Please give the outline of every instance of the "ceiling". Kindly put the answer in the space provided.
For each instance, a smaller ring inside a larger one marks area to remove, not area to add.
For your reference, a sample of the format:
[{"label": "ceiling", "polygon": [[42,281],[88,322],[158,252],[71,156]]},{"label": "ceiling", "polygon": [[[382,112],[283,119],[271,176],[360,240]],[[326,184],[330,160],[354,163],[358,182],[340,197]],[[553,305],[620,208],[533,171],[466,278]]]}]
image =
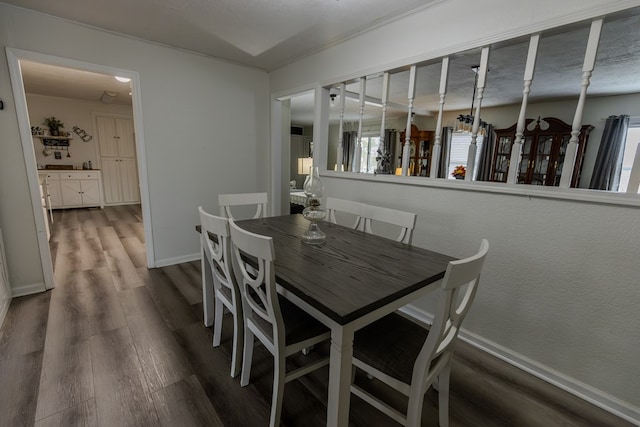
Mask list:
[{"label": "ceiling", "polygon": [[110,95],[117,94],[113,96],[107,96],[103,99],[108,103],[126,105],[131,105],[130,83],[117,81],[114,76],[78,70],[21,60],[20,64],[26,93],[99,102],[106,91]]},{"label": "ceiling", "polygon": [[[272,70],[372,28],[443,0],[271,0],[135,0],[94,0],[88,3],[69,0],[2,0],[7,3],[72,20],[111,31],[266,70]],[[589,95],[605,95],[640,92],[640,32],[632,30],[640,27],[640,7],[606,17],[600,42],[596,67],[589,88]],[[560,30],[542,34],[530,102],[578,97],[582,77],[582,62],[590,25],[586,22]],[[118,82],[111,76],[21,61],[26,92],[30,93],[98,101],[105,91],[118,92],[112,103],[130,104],[129,84]],[[522,77],[528,48],[528,37],[492,46],[483,107],[521,103],[523,85]],[[479,63],[480,49],[452,55],[445,109],[450,110],[470,110],[475,76],[471,68]],[[432,115],[438,110],[440,61],[418,65],[415,108],[416,115]],[[393,104],[388,109],[388,116],[406,114],[408,74],[407,69],[392,70],[389,99]],[[293,123],[310,125],[313,121],[313,93],[291,98]],[[358,82],[349,82],[347,89],[355,95],[346,99],[345,120],[359,120]],[[367,77],[366,96],[381,99],[381,75]],[[363,119],[380,119],[381,107],[367,103]],[[338,108],[333,107],[329,120],[338,121]]]},{"label": "ceiling", "polygon": [[3,0],[3,2],[118,33],[270,71],[375,27],[389,22],[415,10],[422,9],[442,0],[198,0],[96,0],[87,1],[66,0]]},{"label": "ceiling", "polygon": [[[79,2],[74,0],[1,0],[5,3],[74,21],[117,33],[269,71],[393,20],[442,0],[218,0],[212,1],[192,0],[96,0]],[[129,85],[118,82],[111,76],[22,61],[21,65],[26,92],[36,94],[94,101],[99,101],[105,91],[119,94],[110,101],[116,104],[130,104]]]}]

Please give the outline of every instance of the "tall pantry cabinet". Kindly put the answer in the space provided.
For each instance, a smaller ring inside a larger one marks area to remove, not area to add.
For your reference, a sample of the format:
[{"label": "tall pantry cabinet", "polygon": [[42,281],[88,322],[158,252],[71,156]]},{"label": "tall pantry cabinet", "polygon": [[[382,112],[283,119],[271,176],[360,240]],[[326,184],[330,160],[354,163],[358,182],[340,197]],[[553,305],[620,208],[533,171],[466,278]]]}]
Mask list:
[{"label": "tall pantry cabinet", "polygon": [[120,118],[96,116],[97,129],[104,189],[105,204],[134,204],[140,202],[140,198],[138,178],[133,121],[127,118]]}]

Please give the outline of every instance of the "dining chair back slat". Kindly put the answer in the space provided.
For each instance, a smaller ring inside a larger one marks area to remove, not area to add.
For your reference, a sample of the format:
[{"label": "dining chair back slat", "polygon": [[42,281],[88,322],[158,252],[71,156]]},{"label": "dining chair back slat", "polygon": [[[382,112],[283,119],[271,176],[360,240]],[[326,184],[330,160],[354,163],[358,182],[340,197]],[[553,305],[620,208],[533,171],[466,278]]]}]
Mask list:
[{"label": "dining chair back slat", "polygon": [[232,206],[241,206],[256,205],[256,210],[252,217],[253,219],[267,216],[267,208],[268,196],[266,192],[261,192],[259,193],[248,193],[226,194],[218,194],[218,203],[220,210],[220,215],[224,217],[237,219],[232,212]]},{"label": "dining chair back slat", "polygon": [[364,231],[370,234],[374,234],[374,222],[380,222],[400,227],[400,231],[396,241],[408,244],[411,243],[413,231],[416,221],[416,214],[395,209],[370,205],[363,205],[362,215],[364,219]]},{"label": "dining chair back slat", "polygon": [[364,221],[362,218],[362,213],[364,205],[363,203],[330,197],[327,197],[325,206],[328,212],[328,219],[331,223],[338,224],[338,221],[336,217],[336,213],[339,212],[345,213],[351,216],[355,217],[355,221],[351,228],[362,231],[364,230]]},{"label": "dining chair back slat", "polygon": [[240,369],[240,358],[243,333],[242,320],[242,303],[240,291],[232,269],[231,244],[228,220],[222,217],[211,215],[199,205],[198,209],[201,227],[201,242],[203,249],[203,256],[206,257],[207,263],[203,263],[203,268],[209,267],[213,283],[213,292],[210,296],[205,281],[205,276],[203,271],[203,301],[207,306],[213,302],[215,306],[213,327],[214,331],[213,346],[217,348],[220,344],[224,306],[232,313],[234,324],[234,331],[232,352],[231,377],[238,376]]}]

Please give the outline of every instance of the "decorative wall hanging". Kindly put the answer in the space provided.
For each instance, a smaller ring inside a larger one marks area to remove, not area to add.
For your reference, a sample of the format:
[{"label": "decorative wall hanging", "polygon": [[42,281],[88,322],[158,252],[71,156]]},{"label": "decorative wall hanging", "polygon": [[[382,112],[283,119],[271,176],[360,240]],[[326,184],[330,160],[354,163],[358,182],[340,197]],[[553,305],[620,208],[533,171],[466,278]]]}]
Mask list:
[{"label": "decorative wall hanging", "polygon": [[92,137],[92,135],[88,135],[85,130],[82,129],[77,126],[72,127],[73,131],[73,132],[79,136],[83,142],[87,142],[91,141]]}]

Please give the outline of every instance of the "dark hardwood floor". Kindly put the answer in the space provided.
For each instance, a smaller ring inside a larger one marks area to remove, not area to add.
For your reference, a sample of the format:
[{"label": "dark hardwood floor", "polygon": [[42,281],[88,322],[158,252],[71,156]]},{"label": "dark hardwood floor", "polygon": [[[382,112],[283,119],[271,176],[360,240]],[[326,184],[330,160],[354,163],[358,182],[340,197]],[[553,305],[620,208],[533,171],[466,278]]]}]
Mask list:
[{"label": "dark hardwood floor", "polygon": [[[243,388],[229,375],[231,346],[231,321],[226,317],[221,348],[212,348],[212,331],[202,324],[202,299],[199,261],[150,270],[146,269],[144,237],[139,206],[118,206],[101,209],[77,209],[56,211],[51,240],[57,286],[52,291],[14,299],[0,334],[0,426],[125,426],[130,425],[201,426],[268,426],[272,380],[272,357],[261,346],[255,349],[251,384]],[[461,342],[452,370],[450,416],[452,426],[620,426],[631,425],[616,417]],[[326,368],[286,384],[282,420],[288,426],[324,426],[326,422],[326,401],[328,372]],[[398,425],[357,398],[352,397],[350,417],[352,426],[394,426]],[[430,389],[425,399],[423,426],[437,426],[437,393]],[[381,384],[358,376],[357,380],[371,388],[396,397],[395,401],[400,407],[405,400],[391,393]],[[289,363],[295,365],[326,352],[327,348],[319,347],[308,356],[296,355]]]}]

